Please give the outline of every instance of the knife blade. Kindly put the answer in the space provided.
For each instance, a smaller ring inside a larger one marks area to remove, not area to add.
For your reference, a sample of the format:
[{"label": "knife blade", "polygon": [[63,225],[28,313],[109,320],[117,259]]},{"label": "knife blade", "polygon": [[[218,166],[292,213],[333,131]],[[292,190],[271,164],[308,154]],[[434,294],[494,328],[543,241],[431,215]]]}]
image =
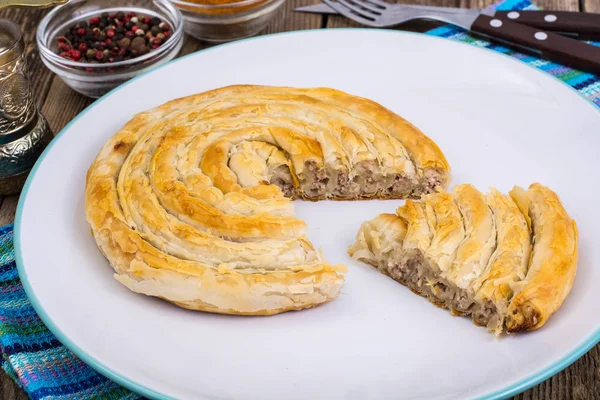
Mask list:
[{"label": "knife blade", "polygon": [[[600,40],[600,14],[593,13],[562,11],[547,11],[530,10],[520,11],[492,11],[492,15],[497,18],[511,20],[528,26],[578,38],[584,40]],[[326,4],[320,3],[313,5],[298,7],[294,11],[298,12],[322,14],[323,15],[340,15],[337,12]],[[390,4],[391,7],[402,9],[416,9],[433,11],[450,10],[462,10],[459,8],[415,5],[397,4]],[[483,9],[468,9],[483,12]]]}]

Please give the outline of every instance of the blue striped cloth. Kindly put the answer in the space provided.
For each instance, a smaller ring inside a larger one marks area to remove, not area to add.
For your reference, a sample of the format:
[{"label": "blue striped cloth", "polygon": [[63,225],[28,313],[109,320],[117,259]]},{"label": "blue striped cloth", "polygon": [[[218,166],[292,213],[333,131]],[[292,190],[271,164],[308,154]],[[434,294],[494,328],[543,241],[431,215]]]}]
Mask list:
[{"label": "blue striped cloth", "polygon": [[0,229],[0,348],[2,355],[2,367],[32,399],[132,399],[139,399],[140,397],[119,386],[93,370],[62,345],[46,327],[33,309],[20,282],[15,263],[13,243],[13,226],[9,225]]},{"label": "blue striped cloth", "polygon": [[[2,367],[32,399],[107,399],[112,400],[139,399],[140,397],[97,373],[64,347],[44,325],[35,312],[27,298],[19,279],[14,259],[13,242],[13,229],[11,225],[0,228],[0,348],[2,355]],[[443,37],[504,53],[529,64],[567,83],[600,107],[600,85],[598,77],[512,51],[504,47],[471,37],[461,30],[447,25],[426,33],[430,35]],[[507,0],[494,6],[502,10],[512,9],[519,10],[536,8],[529,1]]]}]

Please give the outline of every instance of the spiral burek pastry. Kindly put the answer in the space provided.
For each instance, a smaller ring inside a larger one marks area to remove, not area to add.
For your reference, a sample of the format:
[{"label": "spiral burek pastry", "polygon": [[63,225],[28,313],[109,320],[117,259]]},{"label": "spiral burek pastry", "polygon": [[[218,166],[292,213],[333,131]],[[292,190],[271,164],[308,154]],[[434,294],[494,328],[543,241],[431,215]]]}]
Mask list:
[{"label": "spiral burek pastry", "polygon": [[294,217],[292,198],[302,198],[306,200],[416,197],[447,185],[449,167],[442,153],[434,143],[408,122],[374,102],[331,89],[304,89],[256,86],[231,86],[171,101],[154,109],[138,114],[105,144],[88,171],[86,189],[86,215],[97,244],[115,271],[115,277],[132,291],[162,298],[185,308],[229,314],[266,315],[315,306],[334,299],[343,285],[345,266],[329,264],[307,239],[305,223]]}]

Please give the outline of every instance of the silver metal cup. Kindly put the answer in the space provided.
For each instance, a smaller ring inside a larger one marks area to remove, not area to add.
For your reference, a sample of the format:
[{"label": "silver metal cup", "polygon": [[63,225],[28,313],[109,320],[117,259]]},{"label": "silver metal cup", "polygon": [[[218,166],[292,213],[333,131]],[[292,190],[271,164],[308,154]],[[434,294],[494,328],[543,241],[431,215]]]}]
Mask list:
[{"label": "silver metal cup", "polygon": [[24,42],[18,25],[10,21],[0,19],[0,195],[14,194],[20,191],[30,170],[41,153],[53,137],[45,118],[37,109],[33,98],[27,73]]}]

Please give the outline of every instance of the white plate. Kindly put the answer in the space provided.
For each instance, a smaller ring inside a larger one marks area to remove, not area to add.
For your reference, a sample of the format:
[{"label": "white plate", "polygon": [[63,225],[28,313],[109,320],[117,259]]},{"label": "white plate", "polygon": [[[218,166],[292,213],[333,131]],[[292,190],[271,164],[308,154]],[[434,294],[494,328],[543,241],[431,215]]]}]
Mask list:
[{"label": "white plate", "polygon": [[[351,30],[319,30],[269,36],[217,47],[174,62],[129,83],[101,99],[67,126],[37,163],[20,201],[16,226],[17,259],[21,278],[38,314],[62,342],[103,374],[147,396],[186,399],[425,399],[499,397],[517,393],[566,367],[599,340],[600,269],[597,179],[600,113],[571,89],[548,76],[507,57],[443,39],[391,31]],[[298,216],[307,221],[310,237],[331,262],[350,265],[344,290],[336,301],[315,309],[269,317],[226,317],[182,310],[162,301],[132,293],[112,278],[112,271],[96,246],[83,217],[85,174],[101,145],[134,114],[174,98],[236,83],[331,87],[376,100],[413,122],[440,145],[453,168],[453,184],[469,182],[484,190],[491,185],[504,191],[539,180],[557,191],[580,228],[580,261],[575,285],[565,304],[542,330],[497,340],[465,318],[453,317],[365,264],[353,261],[345,253],[361,222],[383,212],[392,212],[401,201],[296,203]]]}]

